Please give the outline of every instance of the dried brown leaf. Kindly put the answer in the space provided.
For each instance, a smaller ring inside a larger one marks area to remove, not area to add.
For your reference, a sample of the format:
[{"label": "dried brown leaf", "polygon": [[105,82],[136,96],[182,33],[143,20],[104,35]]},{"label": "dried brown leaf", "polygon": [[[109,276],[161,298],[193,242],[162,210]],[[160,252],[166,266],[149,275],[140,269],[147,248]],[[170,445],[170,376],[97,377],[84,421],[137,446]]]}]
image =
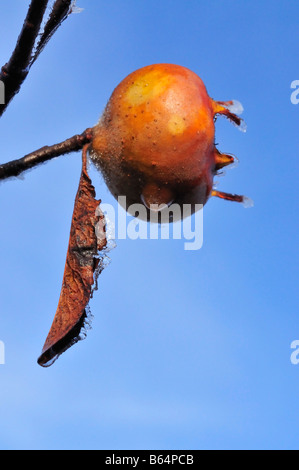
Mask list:
[{"label": "dried brown leaf", "polygon": [[[83,160],[82,171],[74,208],[68,251],[61,293],[57,311],[52,325],[41,354],[38,360],[39,365],[46,367],[50,365],[67,349],[81,339],[80,334],[87,318],[87,308],[92,295],[96,272],[101,271],[100,260],[97,253],[103,250],[107,244],[104,216],[98,207],[101,201],[95,200],[95,190],[87,172],[87,157],[88,145],[83,148]],[[96,229],[97,224],[100,228],[100,233]]]}]

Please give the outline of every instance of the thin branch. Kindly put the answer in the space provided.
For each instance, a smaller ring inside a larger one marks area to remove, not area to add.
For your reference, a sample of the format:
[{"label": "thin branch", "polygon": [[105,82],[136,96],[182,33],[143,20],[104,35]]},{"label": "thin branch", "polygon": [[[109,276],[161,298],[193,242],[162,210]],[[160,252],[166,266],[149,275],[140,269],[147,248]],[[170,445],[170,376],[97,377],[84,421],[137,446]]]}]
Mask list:
[{"label": "thin branch", "polygon": [[48,2],[48,0],[32,0],[30,4],[26,18],[13,53],[8,63],[2,67],[0,74],[0,80],[4,83],[5,89],[5,104],[0,104],[0,115],[1,117],[8,105],[13,98],[19,91],[28,74],[30,69],[34,46],[37,38]]},{"label": "thin branch", "polygon": [[55,0],[51,12],[38,42],[37,40],[49,0],[31,0],[27,15],[15,49],[8,63],[2,67],[0,74],[0,80],[3,82],[5,90],[5,104],[0,104],[0,117],[2,116],[10,102],[19,91],[29,72],[32,65],[36,61],[43,49],[65,19],[72,13],[74,0]]},{"label": "thin branch", "polygon": [[45,25],[43,33],[42,33],[36,49],[32,63],[34,63],[40,54],[51,38],[63,22],[72,12],[72,6],[74,2],[73,0],[56,0],[54,4],[51,12],[49,16],[48,20]]},{"label": "thin branch", "polygon": [[46,146],[27,155],[20,159],[16,160],[0,165],[0,180],[4,180],[13,177],[17,177],[26,171],[34,167],[59,156],[80,150],[87,144],[91,142],[93,135],[93,129],[88,127],[82,134],[74,136],[60,143],[50,146]]}]

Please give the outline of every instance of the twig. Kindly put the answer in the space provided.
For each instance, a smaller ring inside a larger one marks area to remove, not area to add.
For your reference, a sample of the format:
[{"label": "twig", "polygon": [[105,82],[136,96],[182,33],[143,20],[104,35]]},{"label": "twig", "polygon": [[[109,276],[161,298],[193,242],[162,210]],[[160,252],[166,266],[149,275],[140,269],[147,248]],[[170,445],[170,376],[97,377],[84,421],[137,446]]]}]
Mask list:
[{"label": "twig", "polygon": [[19,91],[29,72],[30,67],[33,54],[33,50],[41,25],[48,2],[48,0],[32,0],[30,4],[26,18],[13,53],[8,63],[2,67],[0,74],[0,80],[4,83],[5,89],[5,104],[0,104],[0,115],[1,117],[8,105],[13,98]]},{"label": "twig", "polygon": [[8,63],[2,67],[0,74],[0,80],[3,82],[5,90],[5,104],[0,104],[0,117],[2,116],[10,102],[19,91],[29,72],[32,65],[36,61],[43,49],[62,23],[72,12],[73,0],[55,0],[55,1],[38,43],[37,40],[45,13],[49,0],[31,0],[27,15],[15,49]]},{"label": "twig", "polygon": [[49,160],[65,154],[81,150],[85,145],[91,142],[93,135],[93,129],[88,127],[82,134],[74,136],[60,143],[50,146],[46,146],[27,155],[20,159],[16,160],[0,165],[0,180],[4,180],[12,177],[16,177],[20,175],[24,172],[36,166]]},{"label": "twig", "polygon": [[56,0],[54,4],[48,20],[45,25],[44,30],[37,45],[36,50],[32,63],[34,63],[46,45],[57,30],[63,22],[72,12],[72,8],[73,0]]}]

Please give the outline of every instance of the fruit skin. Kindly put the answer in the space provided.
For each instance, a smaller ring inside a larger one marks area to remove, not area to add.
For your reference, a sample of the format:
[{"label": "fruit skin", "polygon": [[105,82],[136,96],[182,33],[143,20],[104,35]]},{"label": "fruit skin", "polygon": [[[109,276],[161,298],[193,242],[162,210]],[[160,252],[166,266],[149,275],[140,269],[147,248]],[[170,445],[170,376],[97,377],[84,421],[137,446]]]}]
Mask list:
[{"label": "fruit skin", "polygon": [[239,118],[228,111],[224,102],[216,102],[210,98],[203,82],[195,73],[182,66],[171,64],[155,64],[140,69],[127,76],[115,89],[98,124],[94,129],[94,136],[91,147],[91,158],[103,174],[110,191],[115,197],[126,196],[127,207],[135,203],[142,203],[149,209],[151,204],[163,204],[168,206],[172,203],[192,205],[192,212],[195,212],[195,204],[205,204],[212,193],[213,178],[219,168],[233,162],[233,157],[221,154],[215,147],[215,114],[224,114],[240,125]]}]

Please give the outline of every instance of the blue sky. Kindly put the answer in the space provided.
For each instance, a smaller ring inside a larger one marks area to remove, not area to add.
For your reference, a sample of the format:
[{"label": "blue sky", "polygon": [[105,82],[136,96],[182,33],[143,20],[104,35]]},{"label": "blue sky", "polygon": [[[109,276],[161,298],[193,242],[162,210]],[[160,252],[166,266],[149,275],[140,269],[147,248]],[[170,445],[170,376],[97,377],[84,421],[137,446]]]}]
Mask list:
[{"label": "blue sky", "polygon": [[[291,103],[291,81],[298,79],[298,2],[215,0],[208,2],[198,0],[102,1],[80,0],[77,4],[85,10],[69,18],[53,38],[33,68],[21,91],[1,120],[0,132],[1,162],[20,157],[44,145],[58,142],[96,123],[114,87],[129,73],[142,66],[164,61],[189,67],[203,79],[211,96],[217,100],[238,99],[243,103],[248,130],[244,135],[224,119],[217,119],[216,136],[220,151],[236,154],[241,164],[219,179],[219,190],[244,194],[255,200],[255,207],[247,210],[236,204],[214,199],[209,201],[204,210],[204,245],[200,251],[183,251],[183,240],[119,240],[110,255],[112,264],[101,274],[99,289],[91,303],[94,322],[87,339],[69,350],[49,369],[42,369],[36,363],[56,309],[61,286],[73,206],[81,168],[80,153],[62,157],[26,174],[25,179],[0,184],[1,235],[0,252],[1,259],[0,282],[1,295],[0,340],[5,343],[6,364],[0,366],[0,449],[299,449],[298,417],[299,367],[291,364],[291,342],[299,339],[298,302],[298,150],[298,106]],[[1,64],[9,58],[26,12],[28,0],[2,1],[0,20]],[[98,197],[107,203],[116,204],[98,174],[92,169],[91,173]]]}]

